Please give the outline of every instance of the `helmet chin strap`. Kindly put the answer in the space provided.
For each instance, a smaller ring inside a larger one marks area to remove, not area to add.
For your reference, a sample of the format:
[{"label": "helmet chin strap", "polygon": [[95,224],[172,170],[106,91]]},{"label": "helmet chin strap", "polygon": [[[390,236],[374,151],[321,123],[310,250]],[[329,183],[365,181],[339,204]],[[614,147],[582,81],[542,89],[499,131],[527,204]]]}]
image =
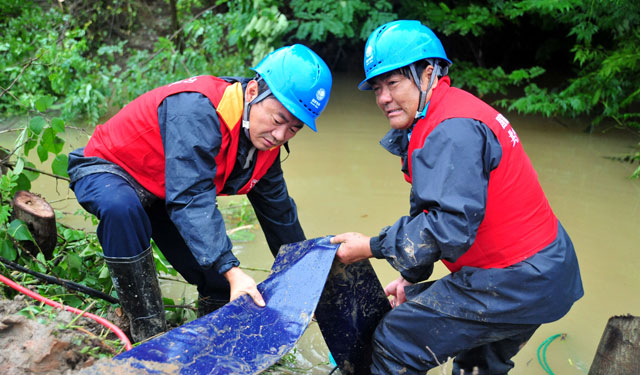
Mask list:
[{"label": "helmet chin strap", "polygon": [[[246,137],[250,139],[249,128],[250,127],[249,114],[251,106],[261,101],[271,94],[271,91],[268,87],[266,90],[257,96],[251,101],[248,103],[245,101],[242,118],[242,127],[246,136]],[[247,158],[243,166],[243,169],[247,169],[250,165],[256,150],[256,148],[252,145],[248,153]],[[262,79],[259,75],[255,81],[259,83]]]},{"label": "helmet chin strap", "polygon": [[[252,105],[258,103],[268,96],[272,94],[271,90],[268,87],[266,90],[257,96],[251,101],[247,103],[245,100],[243,111],[242,120],[242,126],[245,132],[245,135],[249,136],[249,130],[250,124],[249,117],[249,113]],[[255,80],[258,84],[262,79],[262,77],[258,76]]]},{"label": "helmet chin strap", "polygon": [[410,69],[414,82],[420,91],[419,101],[419,105],[414,118],[422,118],[423,114],[426,103],[427,94],[432,86],[436,76],[438,76],[440,72],[440,65],[429,60],[430,65],[432,65],[433,69],[428,87],[425,91],[421,90],[421,80],[417,73],[415,66],[415,63],[410,64]]}]

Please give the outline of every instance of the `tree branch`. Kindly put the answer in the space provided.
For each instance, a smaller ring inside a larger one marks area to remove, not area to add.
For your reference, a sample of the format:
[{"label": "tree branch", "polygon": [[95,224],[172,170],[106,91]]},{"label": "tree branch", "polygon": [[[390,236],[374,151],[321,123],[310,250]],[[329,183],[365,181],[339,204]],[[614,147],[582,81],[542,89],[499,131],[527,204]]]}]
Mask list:
[{"label": "tree branch", "polygon": [[[51,173],[47,172],[34,168],[29,167],[24,165],[23,169],[26,170],[33,172],[40,173],[54,178],[65,181],[70,182],[70,178],[61,176]],[[15,167],[15,163],[4,161],[0,161],[0,165],[8,167],[12,169]]]},{"label": "tree branch", "polygon": [[38,57],[32,57],[23,65],[22,69],[18,75],[11,83],[7,88],[2,90],[0,94],[0,98],[7,92],[12,88],[12,87],[19,79],[23,74],[28,67],[31,66],[34,61],[38,59]]}]

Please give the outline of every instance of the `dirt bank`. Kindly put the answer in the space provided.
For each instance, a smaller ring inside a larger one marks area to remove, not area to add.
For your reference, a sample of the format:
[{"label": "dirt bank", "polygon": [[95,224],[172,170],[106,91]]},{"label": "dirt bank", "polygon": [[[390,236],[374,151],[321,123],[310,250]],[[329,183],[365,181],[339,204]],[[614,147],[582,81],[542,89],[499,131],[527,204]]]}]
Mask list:
[{"label": "dirt bank", "polygon": [[28,305],[27,301],[21,296],[17,296],[13,301],[0,297],[0,374],[7,375],[37,374],[58,375],[68,375],[75,374],[82,369],[92,365],[101,357],[109,356],[107,353],[115,353],[115,349],[104,340],[103,327],[89,319],[80,317],[72,313],[55,309],[49,313],[45,312],[38,314],[31,318],[18,313]]}]

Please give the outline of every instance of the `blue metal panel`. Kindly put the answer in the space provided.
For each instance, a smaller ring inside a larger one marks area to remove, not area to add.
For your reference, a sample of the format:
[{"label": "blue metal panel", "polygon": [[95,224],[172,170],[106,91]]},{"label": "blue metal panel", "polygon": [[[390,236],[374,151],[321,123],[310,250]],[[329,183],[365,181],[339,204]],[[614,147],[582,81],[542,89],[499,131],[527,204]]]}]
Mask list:
[{"label": "blue metal panel", "polygon": [[266,307],[260,309],[246,294],[212,313],[168,332],[116,357],[107,363],[87,369],[83,374],[114,374],[121,370],[134,371],[139,374],[256,374],[267,369],[293,348],[308,326],[321,294],[338,246],[329,243],[328,236],[284,246],[280,249],[269,277],[257,286],[266,301]]},{"label": "blue metal panel", "polygon": [[267,369],[293,348],[308,326],[314,311],[322,334],[343,375],[370,375],[371,351],[371,336],[380,319],[391,308],[369,260],[346,266],[334,259],[338,245],[330,245],[329,236],[283,246],[274,262],[271,275],[257,286],[268,305],[261,309],[247,296],[236,299],[213,313],[170,331],[108,361],[98,361],[96,365],[81,371],[79,375],[111,375],[124,373],[141,375],[212,374],[257,374]]},{"label": "blue metal panel", "polygon": [[344,265],[336,260],[333,265],[317,308],[315,314],[319,327],[327,345],[340,369],[342,375],[370,375],[372,348],[372,335],[381,318],[391,309],[390,304],[378,279],[369,261],[365,260],[349,265]]}]

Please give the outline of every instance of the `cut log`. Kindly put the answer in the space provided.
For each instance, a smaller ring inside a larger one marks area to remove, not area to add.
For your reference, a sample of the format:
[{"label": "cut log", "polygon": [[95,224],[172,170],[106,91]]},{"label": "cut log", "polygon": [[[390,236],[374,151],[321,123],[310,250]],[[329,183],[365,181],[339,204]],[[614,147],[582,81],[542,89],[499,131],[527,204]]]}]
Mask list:
[{"label": "cut log", "polygon": [[614,316],[610,318],[606,326],[598,347],[588,375],[623,374],[640,374],[640,317],[629,315],[624,316]]},{"label": "cut log", "polygon": [[37,245],[30,241],[23,241],[22,246],[35,256],[40,250],[48,261],[51,258],[57,242],[57,231],[54,211],[47,201],[40,196],[27,191],[18,191],[14,196],[12,203],[13,208],[12,219],[19,219],[26,223]]}]

